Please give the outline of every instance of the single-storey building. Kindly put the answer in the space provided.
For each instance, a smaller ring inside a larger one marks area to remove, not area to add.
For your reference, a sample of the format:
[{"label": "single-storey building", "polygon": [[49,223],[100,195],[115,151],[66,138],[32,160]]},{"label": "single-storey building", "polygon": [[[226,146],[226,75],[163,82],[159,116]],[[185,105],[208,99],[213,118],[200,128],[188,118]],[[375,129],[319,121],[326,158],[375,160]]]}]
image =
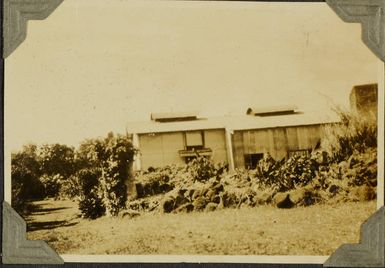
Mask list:
[{"label": "single-storey building", "polygon": [[133,144],[140,150],[140,154],[136,158],[134,166],[135,170],[144,170],[150,167],[158,167],[173,164],[184,164],[197,155],[209,156],[216,162],[228,162],[228,151],[225,133],[225,127],[219,120],[198,118],[195,113],[160,113],[151,115],[151,120],[146,122],[130,123],[126,131],[133,134]]},{"label": "single-storey building", "polygon": [[208,156],[215,162],[222,162],[227,163],[230,169],[239,168],[253,168],[260,159],[267,153],[277,160],[298,153],[307,153],[314,149],[319,143],[322,136],[321,125],[336,122],[337,119],[323,118],[298,112],[295,107],[274,107],[267,109],[247,109],[246,115],[209,118],[199,118],[196,113],[173,113],[151,114],[151,120],[144,122],[130,123],[127,127],[127,132],[133,134],[133,143],[139,149],[140,153],[136,158],[133,169],[140,170],[145,170],[151,167],[159,167],[172,164],[185,164],[197,155]]}]

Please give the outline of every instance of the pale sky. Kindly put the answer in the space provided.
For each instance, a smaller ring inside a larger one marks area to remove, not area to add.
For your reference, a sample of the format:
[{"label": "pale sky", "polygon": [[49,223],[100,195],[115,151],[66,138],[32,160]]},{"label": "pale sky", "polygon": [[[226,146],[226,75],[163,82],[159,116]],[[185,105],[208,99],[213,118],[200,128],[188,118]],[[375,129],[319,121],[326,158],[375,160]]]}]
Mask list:
[{"label": "pale sky", "polygon": [[103,136],[110,131],[124,133],[126,124],[131,121],[148,120],[151,112],[158,112],[195,110],[206,116],[215,116],[229,114],[244,114],[248,106],[261,106],[294,104],[305,111],[327,113],[332,104],[346,105],[352,85],[376,82],[379,61],[361,41],[361,25],[345,23],[324,3],[185,2],[181,1],[65,0],[45,21],[29,21],[27,39],[5,62],[5,142],[10,149],[18,149],[27,142],[42,143],[58,142],[76,146],[82,139]]}]

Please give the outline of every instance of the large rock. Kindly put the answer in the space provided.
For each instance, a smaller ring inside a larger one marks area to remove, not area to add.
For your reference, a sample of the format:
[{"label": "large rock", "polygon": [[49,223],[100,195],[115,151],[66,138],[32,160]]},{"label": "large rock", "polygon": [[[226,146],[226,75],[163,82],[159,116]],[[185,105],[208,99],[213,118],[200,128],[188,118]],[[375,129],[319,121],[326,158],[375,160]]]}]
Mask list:
[{"label": "large rock", "polygon": [[262,192],[254,196],[254,202],[258,205],[266,205],[271,203],[273,199],[273,194],[268,192]]},{"label": "large rock", "polygon": [[206,204],[207,203],[205,198],[201,196],[199,197],[197,197],[193,202],[194,209],[198,211],[202,211],[205,208]]},{"label": "large rock", "polygon": [[239,204],[238,199],[235,193],[229,192],[223,192],[221,196],[222,198],[223,206],[226,208],[231,207],[235,207]]},{"label": "large rock", "polygon": [[192,195],[192,200],[198,199],[197,198],[202,196],[202,190],[200,189],[195,189],[195,190]]},{"label": "large rock", "polygon": [[306,191],[302,188],[298,188],[300,189],[296,189],[289,192],[289,197],[291,201],[294,205],[299,205],[304,200]]},{"label": "large rock", "polygon": [[180,194],[177,196],[176,196],[174,204],[174,208],[176,208],[189,202],[189,200],[184,196],[184,192],[182,196],[182,194]]},{"label": "large rock", "polygon": [[205,196],[208,201],[209,201],[213,200],[216,195],[216,191],[213,189],[209,189],[206,194]]},{"label": "large rock", "polygon": [[189,190],[185,193],[185,197],[191,200],[193,200],[193,196],[195,192],[195,189],[191,188],[192,189],[187,189]]},{"label": "large rock", "polygon": [[118,216],[122,218],[126,218],[130,219],[135,217],[140,216],[140,213],[136,211],[132,210],[124,210],[120,212],[119,212]]},{"label": "large rock", "polygon": [[183,205],[176,208],[173,212],[178,213],[188,213],[194,210],[194,208],[193,204],[189,203],[187,203]]},{"label": "large rock", "polygon": [[294,204],[290,199],[290,194],[286,193],[278,193],[274,196],[273,201],[274,199],[274,204],[279,208],[291,208],[295,205]]},{"label": "large rock", "polygon": [[218,206],[218,204],[211,202],[207,204],[205,208],[205,212],[208,212],[216,210]]},{"label": "large rock", "polygon": [[221,201],[221,197],[219,195],[215,195],[210,201],[214,203],[219,204]]},{"label": "large rock", "polygon": [[164,200],[162,205],[163,209],[163,212],[168,213],[172,212],[174,208],[175,200],[172,196],[167,197],[165,200]]}]

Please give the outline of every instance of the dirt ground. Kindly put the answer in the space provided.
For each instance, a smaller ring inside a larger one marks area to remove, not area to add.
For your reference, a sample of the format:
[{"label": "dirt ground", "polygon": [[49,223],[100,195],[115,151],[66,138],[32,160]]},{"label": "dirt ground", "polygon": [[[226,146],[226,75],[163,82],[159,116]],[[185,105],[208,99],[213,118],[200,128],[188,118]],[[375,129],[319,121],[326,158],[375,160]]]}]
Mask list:
[{"label": "dirt ground", "polygon": [[103,217],[96,220],[87,220],[79,217],[76,202],[68,201],[43,200],[34,203],[39,207],[27,218],[28,232],[28,239],[46,240],[59,254],[165,254],[242,255],[329,255],[343,243],[357,243],[359,239],[359,231],[361,223],[369,217],[376,209],[376,201],[353,203],[347,203],[336,205],[318,205],[288,209],[282,209],[266,206],[253,208],[227,209],[205,213],[173,214],[151,213],[141,215],[134,218],[111,218]]}]

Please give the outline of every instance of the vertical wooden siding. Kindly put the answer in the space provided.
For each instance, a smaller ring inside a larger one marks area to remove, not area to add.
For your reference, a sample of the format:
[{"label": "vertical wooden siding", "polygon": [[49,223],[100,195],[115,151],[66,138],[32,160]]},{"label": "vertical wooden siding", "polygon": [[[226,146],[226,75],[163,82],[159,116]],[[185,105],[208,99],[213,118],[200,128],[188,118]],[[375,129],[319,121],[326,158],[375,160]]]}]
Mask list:
[{"label": "vertical wooden siding", "polygon": [[179,157],[178,151],[184,149],[184,140],[183,133],[179,132],[172,132],[168,133],[157,133],[153,136],[145,134],[140,135],[140,148],[142,169],[146,169],[151,166],[152,167],[161,167],[166,165],[175,164],[182,164],[184,163],[183,159]]},{"label": "vertical wooden siding", "polygon": [[[143,134],[139,135],[140,153],[141,168],[144,170],[151,166],[152,167],[161,167],[167,165],[174,164],[181,165],[185,163],[185,160],[179,154],[179,150],[185,150],[185,136],[183,131],[179,132],[154,133],[156,134],[154,135]],[[225,130],[217,129],[212,130],[204,130],[204,137],[205,147],[213,150],[212,157],[214,162],[227,162],[227,156],[225,134]]]},{"label": "vertical wooden siding", "polygon": [[233,138],[233,148],[235,167],[244,167],[244,155],[247,154],[270,153],[275,160],[280,160],[287,156],[288,150],[294,150],[313,149],[321,137],[321,129],[320,125],[310,125],[306,126],[284,127],[266,129],[248,130],[244,130],[234,131]]},{"label": "vertical wooden siding", "polygon": [[225,130],[223,129],[216,129],[212,130],[206,130],[204,131],[204,135],[205,147],[208,148],[212,149],[212,160],[215,162],[223,162],[227,163],[228,161],[227,156],[226,143]]}]

